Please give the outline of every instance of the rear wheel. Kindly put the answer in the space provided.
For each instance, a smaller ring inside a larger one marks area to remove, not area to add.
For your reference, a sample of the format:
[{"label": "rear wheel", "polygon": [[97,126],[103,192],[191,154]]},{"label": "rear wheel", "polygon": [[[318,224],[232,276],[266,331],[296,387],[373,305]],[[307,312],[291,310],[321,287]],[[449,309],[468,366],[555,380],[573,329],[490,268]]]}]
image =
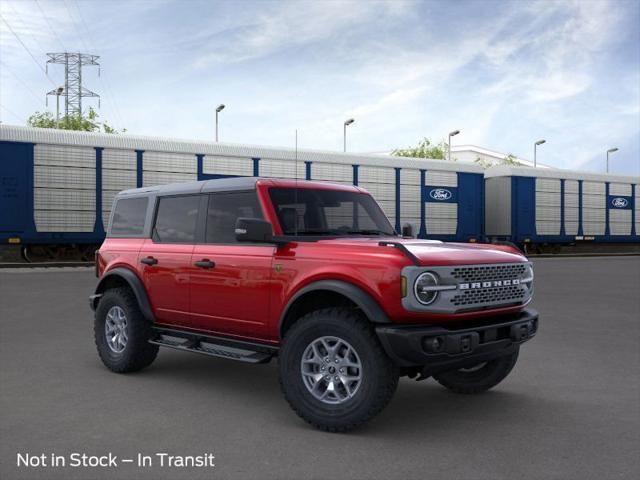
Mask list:
[{"label": "rear wheel", "polygon": [[106,290],[98,305],[94,325],[94,333],[95,341],[100,358],[106,367],[115,372],[122,373],[137,371],[151,364],[157,356],[158,346],[147,342],[151,336],[151,324],[142,314],[138,306],[136,298],[130,289],[124,287]]},{"label": "rear wheel", "polygon": [[359,314],[351,309],[341,308],[329,308],[312,312],[299,319],[286,334],[279,355],[279,370],[281,387],[285,397],[291,406],[301,418],[319,429],[335,432],[347,431],[367,421],[378,413],[388,404],[396,389],[398,381],[398,373],[382,349],[369,323]]},{"label": "rear wheel", "polygon": [[480,393],[490,389],[498,384],[507,377],[515,365],[518,357],[519,350],[516,350],[514,353],[504,356],[466,368],[444,372],[434,375],[435,380],[448,389],[456,393],[469,394]]}]

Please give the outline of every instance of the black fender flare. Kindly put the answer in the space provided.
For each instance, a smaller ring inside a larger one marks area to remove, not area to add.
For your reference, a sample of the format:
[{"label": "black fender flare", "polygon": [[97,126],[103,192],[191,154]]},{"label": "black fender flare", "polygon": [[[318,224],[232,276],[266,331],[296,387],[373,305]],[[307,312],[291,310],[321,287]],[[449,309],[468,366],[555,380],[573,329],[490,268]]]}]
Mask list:
[{"label": "black fender flare", "polygon": [[359,287],[350,283],[339,280],[320,280],[311,283],[297,291],[288,301],[279,319],[278,331],[281,338],[283,324],[291,308],[300,297],[314,291],[331,291],[342,295],[350,300],[359,307],[371,322],[376,323],[391,323],[388,317],[377,302],[366,292]]},{"label": "black fender flare", "polygon": [[96,287],[95,292],[90,298],[90,302],[93,309],[96,309],[99,301],[106,288],[107,280],[113,277],[118,277],[125,281],[134,293],[139,307],[145,318],[155,324],[155,320],[147,294],[142,282],[138,276],[130,269],[122,267],[117,267],[105,273]]}]

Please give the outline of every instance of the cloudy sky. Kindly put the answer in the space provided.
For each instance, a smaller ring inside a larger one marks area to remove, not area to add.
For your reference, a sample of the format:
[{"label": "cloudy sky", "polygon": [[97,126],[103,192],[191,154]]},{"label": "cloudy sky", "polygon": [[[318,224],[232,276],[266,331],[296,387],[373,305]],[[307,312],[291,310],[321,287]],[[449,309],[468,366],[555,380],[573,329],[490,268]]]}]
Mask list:
[{"label": "cloudy sky", "polygon": [[300,147],[338,150],[342,149],[342,122],[351,116],[357,120],[349,129],[349,151],[376,152],[412,145],[425,136],[439,142],[452,129],[461,129],[457,144],[474,144],[531,159],[533,141],[544,137],[548,142],[539,149],[539,161],[558,167],[603,171],[607,147],[621,148],[612,157],[612,173],[640,175],[640,4],[639,0],[495,2],[481,0],[449,2],[359,1],[270,2],[266,1],[168,1],[0,0],[0,116],[4,123],[23,124],[31,112],[44,109],[44,94],[62,81],[62,66],[50,66],[48,78],[43,70],[47,52],[78,51],[101,55],[102,75],[99,79],[95,68],[85,69],[85,85],[102,96],[100,116],[129,133],[212,140],[214,128],[213,109],[221,102],[228,106],[221,114],[220,139],[227,142],[292,146],[297,127]]}]

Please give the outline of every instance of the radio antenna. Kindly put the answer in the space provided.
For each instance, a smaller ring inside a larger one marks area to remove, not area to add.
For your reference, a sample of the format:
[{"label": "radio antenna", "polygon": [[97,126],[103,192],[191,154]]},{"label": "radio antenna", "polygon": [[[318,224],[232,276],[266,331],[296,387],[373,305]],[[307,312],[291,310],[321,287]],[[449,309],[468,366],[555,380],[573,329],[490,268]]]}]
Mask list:
[{"label": "radio antenna", "polygon": [[298,203],[297,205],[298,197],[298,132],[295,128],[295,149],[294,164],[295,172],[294,179],[295,177],[294,200],[295,217],[294,226],[294,234],[297,238],[298,232]]}]

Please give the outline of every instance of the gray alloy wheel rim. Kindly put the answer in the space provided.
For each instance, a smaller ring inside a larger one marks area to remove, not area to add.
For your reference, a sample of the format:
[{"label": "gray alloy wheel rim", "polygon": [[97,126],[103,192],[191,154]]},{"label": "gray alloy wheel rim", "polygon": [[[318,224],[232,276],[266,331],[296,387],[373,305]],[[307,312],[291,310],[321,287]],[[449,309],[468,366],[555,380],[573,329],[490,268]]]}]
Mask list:
[{"label": "gray alloy wheel rim", "polygon": [[326,404],[341,404],[354,397],[361,385],[363,370],[361,361],[357,351],[346,341],[336,336],[323,336],[314,340],[306,347],[301,360],[301,373],[304,385],[314,398]]},{"label": "gray alloy wheel rim", "polygon": [[128,340],[127,318],[123,309],[118,306],[111,307],[107,313],[105,323],[105,335],[107,344],[113,353],[122,353],[126,347]]}]

